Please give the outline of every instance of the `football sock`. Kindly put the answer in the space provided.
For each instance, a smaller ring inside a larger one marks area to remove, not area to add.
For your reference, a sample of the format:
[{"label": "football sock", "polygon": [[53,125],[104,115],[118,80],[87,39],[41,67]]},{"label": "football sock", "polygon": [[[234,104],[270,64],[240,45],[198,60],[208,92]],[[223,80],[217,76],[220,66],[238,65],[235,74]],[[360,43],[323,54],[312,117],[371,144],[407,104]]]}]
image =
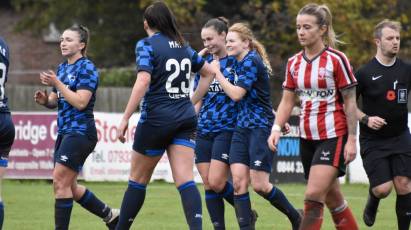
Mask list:
[{"label": "football sock", "polygon": [[209,213],[211,220],[215,230],[223,230],[225,229],[224,208],[224,202],[221,195],[217,193],[212,190],[206,190],[205,193],[205,198],[207,209]]},{"label": "football sock", "polygon": [[68,230],[73,203],[73,199],[71,198],[56,198],[55,201],[55,230]]},{"label": "football sock", "polygon": [[84,195],[77,201],[82,207],[101,218],[105,218],[109,215],[111,210],[110,207],[105,204],[95,196],[92,192],[87,189],[86,188]]},{"label": "football sock", "polygon": [[411,193],[407,193],[409,194],[401,195],[397,195],[396,204],[396,209],[398,228],[400,230],[409,230],[411,217]]},{"label": "football sock", "polygon": [[127,189],[124,195],[121,207],[119,221],[116,227],[117,230],[129,229],[142,206],[144,202],[145,198],[146,190],[146,185],[142,184],[129,180]]},{"label": "football sock", "polygon": [[194,181],[189,181],[179,186],[178,189],[180,193],[182,203],[188,225],[190,230],[201,230],[202,228],[202,208],[201,197],[199,192],[196,186]]},{"label": "football sock", "polygon": [[247,193],[238,195],[234,195],[234,199],[235,209],[237,219],[240,229],[241,230],[247,230],[251,229],[251,206],[250,199],[248,191]]}]

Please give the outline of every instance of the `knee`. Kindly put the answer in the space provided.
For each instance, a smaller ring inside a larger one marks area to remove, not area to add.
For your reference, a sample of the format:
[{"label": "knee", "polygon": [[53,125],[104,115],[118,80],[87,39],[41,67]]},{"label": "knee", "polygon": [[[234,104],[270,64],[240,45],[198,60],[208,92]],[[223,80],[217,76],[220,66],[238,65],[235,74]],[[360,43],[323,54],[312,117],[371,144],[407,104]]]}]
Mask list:
[{"label": "knee", "polygon": [[210,187],[209,179],[207,175],[201,175],[202,181],[203,181],[203,185],[205,189],[209,189]]},{"label": "knee", "polygon": [[407,194],[411,192],[411,182],[410,178],[406,177],[400,177],[398,176],[394,178],[394,180],[395,188],[398,194]]},{"label": "knee", "polygon": [[373,187],[372,191],[376,197],[380,198],[381,199],[386,198],[390,193],[392,189],[392,187],[390,186],[378,186],[374,188]]},{"label": "knee", "polygon": [[208,184],[212,190],[216,192],[220,192],[224,189],[225,183],[226,182],[218,179],[213,179],[215,180],[210,180],[209,179]]},{"label": "knee", "polygon": [[64,180],[65,179],[57,178],[53,178],[53,184],[54,194],[58,196],[64,193],[65,193],[66,190],[71,190],[70,185],[67,185]]},{"label": "knee", "polygon": [[305,199],[308,200],[315,201],[319,202],[324,203],[326,199],[325,198],[325,192],[315,188],[307,188],[305,192]]},{"label": "knee", "polygon": [[248,180],[246,178],[240,177],[234,177],[233,175],[233,183],[234,191],[237,193],[243,190],[246,190],[248,185]]},{"label": "knee", "polygon": [[271,186],[269,186],[269,183],[265,183],[257,181],[254,181],[252,180],[251,184],[254,191],[259,194],[262,195],[264,195],[270,192],[271,188]]}]

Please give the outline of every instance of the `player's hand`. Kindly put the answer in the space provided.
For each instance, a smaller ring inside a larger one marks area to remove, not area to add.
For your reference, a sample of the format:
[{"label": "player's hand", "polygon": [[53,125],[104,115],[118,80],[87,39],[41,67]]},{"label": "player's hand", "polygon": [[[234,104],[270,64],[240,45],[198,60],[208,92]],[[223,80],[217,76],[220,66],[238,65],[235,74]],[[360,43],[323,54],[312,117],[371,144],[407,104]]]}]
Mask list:
[{"label": "player's hand", "polygon": [[120,124],[117,129],[117,135],[118,141],[119,139],[121,143],[124,143],[126,140],[124,135],[128,128],[128,120],[125,120],[123,118]]},{"label": "player's hand", "polygon": [[387,124],[387,122],[383,118],[376,116],[370,116],[368,120],[367,126],[372,129],[377,130],[381,129],[382,127],[383,126]]},{"label": "player's hand", "polygon": [[42,84],[49,86],[55,86],[58,80],[56,74],[51,70],[47,70],[49,71],[41,72],[40,75],[40,80]]},{"label": "player's hand", "polygon": [[345,164],[347,165],[351,162],[356,158],[357,151],[356,142],[356,136],[352,135],[348,135],[348,138],[346,143],[344,147],[344,154]]},{"label": "player's hand", "polygon": [[34,95],[34,99],[36,103],[37,103],[44,106],[45,105],[48,103],[48,95],[47,90],[42,91],[38,90],[37,90]]},{"label": "player's hand", "polygon": [[291,127],[289,123],[287,123],[289,122],[285,123],[282,129],[282,134],[285,135],[289,133],[290,133],[291,129]]},{"label": "player's hand", "polygon": [[218,74],[220,71],[220,65],[219,61],[215,60],[213,60],[210,64],[211,67],[213,72],[214,72],[214,78],[217,79],[219,78],[217,77],[222,77]]},{"label": "player's hand", "polygon": [[268,145],[271,150],[275,152],[276,150],[277,152],[277,145],[279,141],[281,134],[280,132],[276,131],[272,131],[267,141]]},{"label": "player's hand", "polygon": [[198,55],[202,57],[203,57],[208,54],[209,54],[209,52],[207,48],[203,48],[199,53],[198,51]]}]

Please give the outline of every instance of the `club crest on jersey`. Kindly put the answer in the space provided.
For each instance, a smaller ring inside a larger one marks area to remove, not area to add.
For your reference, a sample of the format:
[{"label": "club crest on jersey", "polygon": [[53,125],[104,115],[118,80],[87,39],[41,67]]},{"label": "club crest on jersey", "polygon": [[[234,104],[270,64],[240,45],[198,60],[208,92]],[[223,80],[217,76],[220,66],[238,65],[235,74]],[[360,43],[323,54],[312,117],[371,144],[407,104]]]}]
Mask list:
[{"label": "club crest on jersey", "polygon": [[70,82],[73,82],[75,80],[75,76],[71,74],[68,74],[67,76]]},{"label": "club crest on jersey", "polygon": [[319,74],[318,78],[321,80],[323,80],[325,78],[326,74],[326,69],[324,67],[320,67],[318,71],[318,76]]}]

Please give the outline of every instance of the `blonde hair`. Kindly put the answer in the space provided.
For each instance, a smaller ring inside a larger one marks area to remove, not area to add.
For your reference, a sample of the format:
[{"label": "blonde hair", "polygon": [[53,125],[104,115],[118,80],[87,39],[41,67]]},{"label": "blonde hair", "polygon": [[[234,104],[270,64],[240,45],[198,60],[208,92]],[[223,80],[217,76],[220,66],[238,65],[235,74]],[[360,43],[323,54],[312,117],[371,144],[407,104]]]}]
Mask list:
[{"label": "blonde hair", "polygon": [[316,17],[318,25],[327,27],[327,32],[325,37],[323,38],[325,43],[329,46],[333,48],[339,43],[339,44],[343,44],[343,42],[339,40],[338,40],[333,28],[332,23],[332,15],[330,10],[327,5],[324,4],[320,5],[313,3],[309,3],[299,10],[298,15],[311,15]]},{"label": "blonde hair", "polygon": [[235,23],[230,27],[228,31],[231,32],[235,32],[239,35],[242,40],[246,40],[250,41],[250,50],[256,50],[258,54],[262,57],[263,62],[267,69],[270,75],[272,72],[272,68],[266,51],[264,46],[256,39],[253,33],[249,27],[246,24],[242,23]]},{"label": "blonde hair", "polygon": [[398,32],[402,31],[401,30],[401,23],[397,21],[393,21],[388,19],[384,19],[384,20],[380,22],[375,26],[374,31],[374,38],[379,39],[381,38],[382,34],[382,30],[387,27],[392,29]]}]

